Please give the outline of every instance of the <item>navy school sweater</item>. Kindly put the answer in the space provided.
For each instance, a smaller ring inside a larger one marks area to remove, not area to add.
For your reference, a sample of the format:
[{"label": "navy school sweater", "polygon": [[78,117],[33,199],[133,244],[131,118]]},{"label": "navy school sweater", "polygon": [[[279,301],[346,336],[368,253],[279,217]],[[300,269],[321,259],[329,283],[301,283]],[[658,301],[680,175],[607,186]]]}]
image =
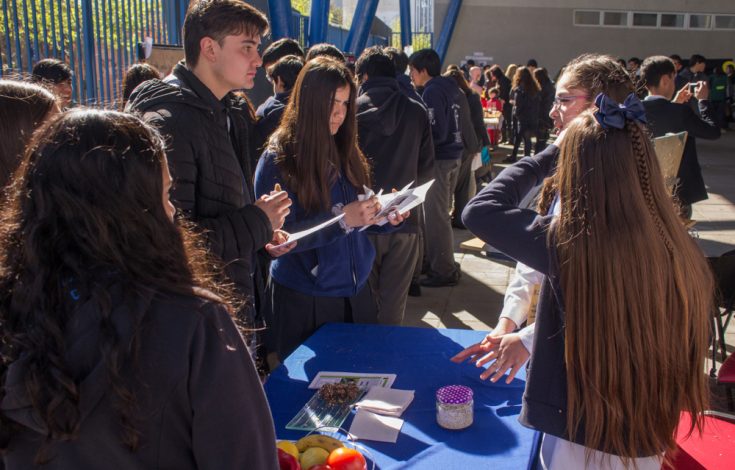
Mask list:
[{"label": "navy school sweater", "polygon": [[427,108],[431,125],[435,151],[435,159],[440,160],[450,160],[462,158],[463,142],[460,127],[460,100],[459,95],[461,91],[453,79],[437,76],[427,82],[422,93],[422,98]]}]

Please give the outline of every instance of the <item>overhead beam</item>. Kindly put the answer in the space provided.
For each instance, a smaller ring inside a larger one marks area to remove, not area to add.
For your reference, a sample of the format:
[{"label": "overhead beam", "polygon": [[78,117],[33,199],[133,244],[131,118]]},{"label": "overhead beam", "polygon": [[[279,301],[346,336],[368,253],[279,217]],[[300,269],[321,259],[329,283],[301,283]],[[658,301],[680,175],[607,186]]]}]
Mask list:
[{"label": "overhead beam", "polygon": [[324,42],[326,40],[328,28],[328,20],[330,1],[328,0],[312,0],[309,21],[309,30],[308,34],[309,38],[309,46]]},{"label": "overhead beam", "polygon": [[352,23],[345,42],[344,51],[359,56],[365,48],[373,21],[378,7],[379,0],[358,0]]},{"label": "overhead beam", "polygon": [[462,3],[462,0],[451,0],[446,13],[438,41],[437,40],[436,50],[442,62],[444,61],[453,32],[458,18]]},{"label": "overhead beam", "polygon": [[292,37],[291,29],[292,17],[292,9],[291,0],[268,0],[268,6],[269,10],[272,39],[277,40],[286,37]]},{"label": "overhead beam", "polygon": [[412,44],[412,28],[410,8],[410,0],[400,0],[399,6],[400,18],[400,36],[402,49]]}]

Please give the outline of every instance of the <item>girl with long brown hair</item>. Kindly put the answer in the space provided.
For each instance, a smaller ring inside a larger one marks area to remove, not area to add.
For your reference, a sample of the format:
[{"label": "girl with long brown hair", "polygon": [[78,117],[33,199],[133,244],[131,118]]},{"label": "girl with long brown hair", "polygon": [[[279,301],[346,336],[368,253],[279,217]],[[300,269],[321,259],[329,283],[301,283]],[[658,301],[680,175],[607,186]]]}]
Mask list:
[{"label": "girl with long brown hair", "polygon": [[[303,239],[288,253],[277,258],[271,265],[271,282],[268,296],[272,309],[271,342],[281,358],[285,357],[322,324],[328,322],[375,322],[377,316],[367,282],[375,254],[373,247],[364,232],[355,229],[380,222],[376,217],[381,208],[376,197],[357,200],[364,187],[371,187],[367,160],[357,146],[357,125],[355,111],[356,89],[352,74],[344,64],[328,57],[318,57],[305,65],[298,77],[283,117],[260,160],[255,175],[255,191],[257,197],[268,194],[278,185],[287,192],[293,202],[283,230],[294,233],[316,225],[340,214],[345,214],[341,221]],[[395,213],[389,218],[390,224],[376,230],[383,231],[404,221],[400,214]]]},{"label": "girl with long brown hair", "polygon": [[515,130],[514,146],[511,156],[504,161],[507,163],[516,161],[517,155],[521,142],[523,142],[525,156],[531,156],[531,138],[537,134],[540,109],[540,86],[528,68],[522,65],[516,72],[512,82],[511,101],[513,105],[512,117]]},{"label": "girl with long brown hair", "polygon": [[171,185],[163,139],[155,129],[130,114],[79,108],[58,116],[36,134],[10,187],[0,218],[0,450],[6,470],[37,468],[75,469],[79,468],[278,469],[273,423],[259,378],[245,344],[231,316],[238,304],[204,248],[204,243],[185,222],[174,220],[175,209],[169,200]]},{"label": "girl with long brown hair", "polygon": [[[708,318],[712,297],[712,278],[704,257],[679,220],[674,204],[664,185],[654,151],[645,131],[642,105],[630,94],[622,106],[604,93],[596,98],[597,110],[586,111],[569,124],[561,140],[558,166],[552,153],[544,152],[536,158],[527,158],[502,173],[469,204],[462,219],[471,231],[503,252],[544,274],[537,313],[535,339],[520,422],[545,433],[541,455],[543,468],[660,468],[663,453],[675,449],[674,436],[682,410],[697,416],[706,408],[708,396],[703,366],[707,346]],[[518,208],[521,198],[534,186],[544,181],[539,211]]]}]

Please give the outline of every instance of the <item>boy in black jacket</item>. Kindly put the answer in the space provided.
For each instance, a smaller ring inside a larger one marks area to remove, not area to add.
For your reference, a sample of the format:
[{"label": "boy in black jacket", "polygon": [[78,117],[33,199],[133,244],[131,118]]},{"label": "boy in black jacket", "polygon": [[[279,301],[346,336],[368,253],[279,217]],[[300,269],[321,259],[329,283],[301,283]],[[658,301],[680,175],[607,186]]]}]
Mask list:
[{"label": "boy in black jacket", "polygon": [[416,87],[423,87],[422,97],[426,105],[431,125],[434,145],[435,167],[435,182],[428,194],[425,205],[426,223],[426,255],[429,266],[428,277],[423,280],[421,284],[428,287],[454,286],[458,283],[460,276],[459,267],[454,263],[453,248],[453,236],[450,215],[453,191],[456,183],[463,150],[463,142],[459,124],[460,114],[459,88],[453,80],[440,76],[441,68],[440,58],[434,50],[424,49],[411,55],[409,62],[411,79]]},{"label": "boy in black jacket", "polygon": [[[404,93],[395,77],[395,68],[390,56],[379,47],[372,47],[365,50],[356,63],[356,75],[361,84],[356,104],[360,147],[370,161],[374,172],[373,185],[376,191],[403,187],[413,181],[417,186],[434,178],[434,150],[428,114],[422,104],[410,98]],[[410,217],[401,229],[389,234],[374,234],[368,235],[376,250],[376,258],[369,280],[378,308],[378,319],[380,323],[401,325],[404,315],[407,295],[412,276],[412,269],[419,254],[417,217]]]},{"label": "boy in black jacket", "polygon": [[[141,112],[146,120],[156,125],[167,140],[167,159],[174,181],[171,198],[178,210],[207,232],[210,250],[225,263],[227,273],[241,295],[251,298],[255,293],[253,277],[256,267],[255,253],[270,243],[274,236],[274,231],[281,228],[291,202],[283,191],[255,201],[252,185],[247,127],[247,103],[232,91],[253,88],[255,74],[261,63],[258,47],[269,26],[265,15],[248,4],[235,0],[223,0],[218,2],[202,1],[193,3],[187,14],[183,29],[185,60],[174,67],[173,73],[162,81],[152,80],[137,88],[131,97],[126,109]],[[283,252],[270,250],[271,255],[278,256]],[[243,318],[252,324],[255,318]]]}]

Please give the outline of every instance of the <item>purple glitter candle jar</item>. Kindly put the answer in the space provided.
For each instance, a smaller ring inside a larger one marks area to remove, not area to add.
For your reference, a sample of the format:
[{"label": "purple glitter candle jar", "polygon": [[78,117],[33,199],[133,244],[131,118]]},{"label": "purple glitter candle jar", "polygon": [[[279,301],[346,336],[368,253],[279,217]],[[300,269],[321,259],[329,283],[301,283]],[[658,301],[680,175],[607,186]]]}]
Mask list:
[{"label": "purple glitter candle jar", "polygon": [[436,393],[437,423],[445,429],[456,430],[467,428],[473,423],[473,392],[471,388],[459,385],[449,385],[439,389]]}]

